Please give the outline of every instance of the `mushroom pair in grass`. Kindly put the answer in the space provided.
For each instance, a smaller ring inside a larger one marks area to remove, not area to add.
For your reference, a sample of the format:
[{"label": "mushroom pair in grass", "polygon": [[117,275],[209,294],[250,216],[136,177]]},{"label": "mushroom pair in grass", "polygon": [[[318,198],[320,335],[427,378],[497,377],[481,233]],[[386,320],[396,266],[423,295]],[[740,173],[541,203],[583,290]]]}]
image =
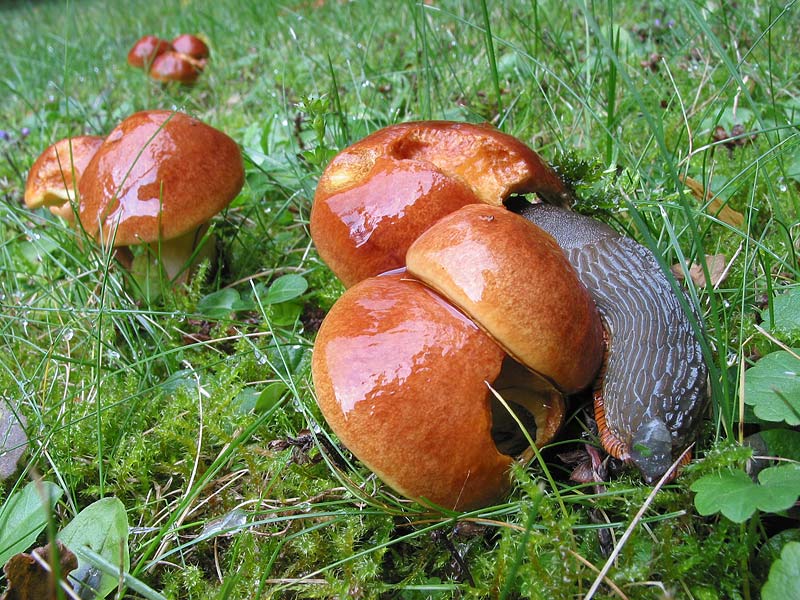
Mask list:
[{"label": "mushroom pair in grass", "polygon": [[[527,145],[490,127],[447,122],[422,122],[394,125],[369,136],[337,155],[320,178],[310,218],[311,234],[321,257],[348,288],[323,321],[315,344],[312,371],[318,403],[328,423],[346,446],[389,485],[409,498],[463,511],[499,501],[510,486],[509,469],[516,456],[528,456],[527,439],[540,446],[552,440],[564,417],[564,396],[595,384],[595,413],[602,445],[611,455],[636,465],[648,481],[670,472],[671,463],[690,443],[705,396],[706,367],[691,322],[649,250],[600,223],[567,210],[572,196],[556,175]],[[515,201],[514,197],[534,193],[541,204]]]},{"label": "mushroom pair in grass", "polygon": [[[146,246],[135,260],[162,270],[167,280],[184,282],[193,264],[213,251],[214,243],[206,243],[207,251],[199,248],[210,218],[226,207],[241,189],[244,179],[243,161],[237,144],[224,133],[182,113],[156,110],[136,113],[123,121],[104,138],[69,138],[58,142],[43,152],[29,172],[25,195],[26,203],[32,208],[44,205],[69,221],[77,214],[80,227],[103,246],[119,248],[141,245]],[[75,207],[75,189],[80,202]]]},{"label": "mushroom pair in grass", "polygon": [[185,84],[193,84],[205,68],[210,54],[209,48],[205,42],[196,36],[189,34],[181,34],[171,42],[164,40],[152,35],[146,35],[139,39],[130,49],[127,58],[128,63],[133,67],[143,69],[154,79],[164,82],[175,81]]},{"label": "mushroom pair in grass", "polygon": [[510,484],[508,473],[515,456],[525,453],[527,434],[539,447],[552,440],[564,419],[564,396],[590,385],[601,363],[603,336],[601,322],[593,302],[553,239],[523,218],[502,208],[508,195],[537,190],[560,204],[569,194],[552,170],[524,144],[489,127],[445,122],[421,122],[387,127],[338,154],[320,179],[311,214],[311,233],[321,257],[349,288],[324,319],[315,344],[312,369],[318,402],[329,425],[350,450],[392,487],[408,497],[452,509],[472,509],[500,499]]}]

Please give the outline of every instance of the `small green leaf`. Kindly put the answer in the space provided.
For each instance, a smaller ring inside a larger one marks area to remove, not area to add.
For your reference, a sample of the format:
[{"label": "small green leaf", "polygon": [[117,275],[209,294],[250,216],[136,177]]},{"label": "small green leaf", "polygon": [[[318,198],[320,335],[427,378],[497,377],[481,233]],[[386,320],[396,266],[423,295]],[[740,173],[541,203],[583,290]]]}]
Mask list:
[{"label": "small green leaf", "polygon": [[790,337],[800,337],[800,287],[794,287],[783,293],[777,295],[773,298],[772,305],[772,313],[770,316],[770,306],[764,309],[761,315],[764,322],[768,324],[773,323],[770,329],[778,334],[782,333]]},{"label": "small green leaf", "polygon": [[773,422],[784,422],[793,426],[800,424],[800,361],[788,352],[781,350],[766,355],[745,373],[744,399],[746,404],[753,406],[756,417]]},{"label": "small green leaf", "polygon": [[779,512],[790,508],[795,502],[800,494],[800,465],[790,463],[768,468],[760,472],[758,477],[762,493],[758,503],[758,508],[765,512]]},{"label": "small green leaf", "polygon": [[756,501],[753,492],[755,485],[745,472],[737,470],[730,470],[703,476],[692,484],[691,489],[696,493],[695,500],[695,507],[700,515],[707,516],[721,511],[727,518],[737,523],[744,522],[754,513]]},{"label": "small green leaf", "polygon": [[762,600],[788,600],[800,598],[800,592],[798,592],[798,581],[800,581],[800,542],[789,542],[783,548],[780,559],[776,560],[770,569],[767,581],[762,590],[761,596]]},{"label": "small green leaf", "polygon": [[197,309],[199,313],[209,318],[214,319],[224,318],[234,311],[237,303],[241,301],[239,292],[231,288],[226,288],[212,293],[205,296],[198,302]]},{"label": "small green leaf", "polygon": [[79,595],[84,598],[93,590],[97,590],[95,597],[102,598],[117,587],[118,581],[114,577],[102,573],[95,567],[81,558],[80,550],[84,547],[88,547],[111,563],[120,567],[124,572],[128,572],[130,568],[128,541],[128,521],[124,505],[116,498],[110,497],[101,499],[83,509],[78,515],[59,532],[57,538],[79,557],[79,567],[68,576]]},{"label": "small green leaf", "polygon": [[48,512],[52,511],[63,492],[56,484],[47,481],[37,482],[33,481],[29,483],[21,490],[16,491],[10,495],[0,509],[0,565],[4,565],[10,557],[29,548],[46,526]]},{"label": "small green leaf", "polygon": [[293,379],[294,373],[299,367],[308,349],[300,344],[277,344],[277,343],[270,347],[267,354],[269,366],[273,369],[278,377],[284,380],[288,380]]},{"label": "small green leaf", "polygon": [[761,431],[759,434],[766,444],[770,456],[775,456],[789,459],[795,461],[800,462],[800,431],[779,428]]},{"label": "small green leaf", "polygon": [[283,382],[273,382],[266,386],[259,395],[254,408],[257,413],[263,413],[267,411],[279,402],[284,393],[289,389]]},{"label": "small green leaf", "polygon": [[302,313],[303,308],[301,304],[293,302],[283,302],[283,303],[271,305],[268,315],[269,322],[274,326],[283,327],[287,327],[291,326],[295,323]]},{"label": "small green leaf", "polygon": [[236,414],[247,414],[254,410],[260,394],[258,391],[252,388],[247,388],[240,391],[232,401],[232,406]]},{"label": "small green leaf", "polygon": [[308,282],[302,275],[296,274],[288,274],[277,278],[271,285],[264,301],[268,304],[276,304],[289,301],[298,297],[304,293],[308,288]]},{"label": "small green leaf", "polygon": [[738,470],[729,470],[703,476],[692,484],[691,489],[696,493],[695,506],[699,514],[705,516],[720,512],[732,521],[739,523],[744,522],[757,510],[768,512],[779,512],[790,508],[796,501],[800,492],[800,465],[786,464],[765,469],[759,475],[759,484],[754,483],[745,472]]}]

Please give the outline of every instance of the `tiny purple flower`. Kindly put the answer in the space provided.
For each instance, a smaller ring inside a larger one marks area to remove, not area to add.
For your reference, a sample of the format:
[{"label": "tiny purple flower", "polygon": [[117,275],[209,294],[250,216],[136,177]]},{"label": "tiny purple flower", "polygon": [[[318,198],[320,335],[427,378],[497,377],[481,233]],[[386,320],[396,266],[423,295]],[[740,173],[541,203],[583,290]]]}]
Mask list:
[{"label": "tiny purple flower", "polygon": [[10,136],[8,132],[4,130],[0,130],[0,140],[5,141],[6,141],[10,140]]},{"label": "tiny purple flower", "polygon": [[30,129],[28,127],[24,127],[20,130],[20,134],[22,138],[26,138],[30,133]]},{"label": "tiny purple flower", "polygon": [[667,24],[668,29],[669,28],[673,28],[675,26],[676,22],[674,19],[670,19]]},{"label": "tiny purple flower", "polygon": [[660,28],[661,26],[661,20],[660,18],[656,18],[654,21],[654,25],[656,28]]}]

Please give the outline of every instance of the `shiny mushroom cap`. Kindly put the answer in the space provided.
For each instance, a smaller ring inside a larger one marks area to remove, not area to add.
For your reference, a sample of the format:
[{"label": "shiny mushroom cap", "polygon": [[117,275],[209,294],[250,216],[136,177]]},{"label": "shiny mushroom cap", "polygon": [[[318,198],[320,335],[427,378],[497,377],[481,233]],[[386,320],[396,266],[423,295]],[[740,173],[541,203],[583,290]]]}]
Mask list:
[{"label": "shiny mushroom cap", "polygon": [[603,355],[603,329],[595,304],[561,249],[551,236],[519,215],[495,206],[474,204],[463,208],[441,219],[418,238],[409,248],[406,258],[408,272],[434,289],[470,316],[519,362],[547,379],[562,392],[571,393],[588,386],[596,377]]},{"label": "shiny mushroom cap", "polygon": [[94,237],[117,247],[168,240],[191,233],[228,205],[242,187],[244,178],[242,158],[237,144],[225,134],[183,113],[157,110],[136,113],[123,121],[110,133],[86,168],[79,184],[81,199],[79,216],[84,229]]},{"label": "shiny mushroom cap", "polygon": [[148,68],[158,56],[172,49],[172,47],[169,42],[152,35],[145,35],[135,43],[128,53],[127,60],[130,65],[136,68]]},{"label": "shiny mushroom cap", "polygon": [[98,136],[79,136],[60,140],[46,149],[36,160],[29,170],[24,193],[25,205],[32,209],[47,205],[53,213],[71,222],[75,219],[70,201],[75,197],[74,191],[86,167],[105,139]]},{"label": "shiny mushroom cap", "polygon": [[401,161],[378,157],[365,177],[352,186],[346,187],[325,197],[325,182],[320,182],[312,209],[310,224],[312,237],[321,257],[346,286],[350,286],[368,277],[402,266],[408,246],[436,220],[465,205],[481,201],[471,189],[461,181],[448,176],[429,163],[412,159]]},{"label": "shiny mushroom cap", "polygon": [[312,373],[319,405],[330,427],[356,456],[395,490],[412,499],[431,502],[449,509],[465,510],[493,503],[509,488],[508,470],[513,458],[498,451],[491,437],[492,420],[489,390],[486,383],[497,379],[506,353],[473,323],[428,288],[400,273],[366,279],[348,290],[334,305],[319,330],[312,359]]},{"label": "shiny mushroom cap", "polygon": [[535,193],[562,204],[570,193],[553,170],[532,150],[520,141],[489,126],[445,121],[420,121],[389,126],[370,135],[340,152],[330,163],[321,177],[316,191],[310,219],[311,233],[320,256],[348,287],[365,277],[403,266],[404,252],[417,236],[440,217],[467,204],[479,202],[500,206],[513,194]]},{"label": "shiny mushroom cap", "polygon": [[192,57],[198,59],[208,58],[210,54],[209,48],[205,42],[196,36],[189,34],[181,34],[172,41],[172,47],[178,52]]},{"label": "shiny mushroom cap", "polygon": [[173,81],[185,84],[192,84],[197,80],[202,70],[195,61],[189,59],[184,55],[175,51],[168,51],[158,56],[153,62],[150,68],[149,73],[152,78],[162,82],[169,82]]}]

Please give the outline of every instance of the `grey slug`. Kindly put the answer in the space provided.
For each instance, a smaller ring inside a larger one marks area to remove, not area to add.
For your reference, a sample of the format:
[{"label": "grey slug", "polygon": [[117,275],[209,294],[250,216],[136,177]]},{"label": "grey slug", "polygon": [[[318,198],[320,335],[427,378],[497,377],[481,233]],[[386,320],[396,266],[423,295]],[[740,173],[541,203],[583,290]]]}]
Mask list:
[{"label": "grey slug", "polygon": [[[606,327],[607,347],[604,369],[596,387],[594,404],[595,414],[603,446],[613,456],[634,464],[649,483],[658,480],[693,439],[707,395],[707,369],[700,346],[686,314],[656,259],[647,248],[594,219],[560,207],[544,204],[528,204],[513,209],[552,235],[565,252],[582,281],[593,297]],[[698,320],[699,316],[692,302],[686,298]]]}]

